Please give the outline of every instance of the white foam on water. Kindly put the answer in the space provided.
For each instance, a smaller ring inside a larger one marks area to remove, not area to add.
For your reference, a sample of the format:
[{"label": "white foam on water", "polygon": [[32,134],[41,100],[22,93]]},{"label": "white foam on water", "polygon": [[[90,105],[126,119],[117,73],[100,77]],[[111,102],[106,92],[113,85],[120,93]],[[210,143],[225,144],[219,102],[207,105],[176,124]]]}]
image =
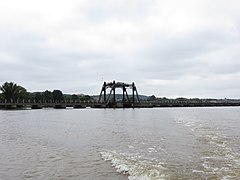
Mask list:
[{"label": "white foam on water", "polygon": [[[239,169],[240,167],[235,161],[239,158],[238,154],[229,146],[228,139],[226,136],[218,132],[211,131],[205,132],[207,131],[201,131],[197,134],[198,138],[199,142],[200,142],[205,145],[209,148],[207,156],[202,156],[201,159],[204,160],[203,166],[205,170],[210,170],[215,173],[216,173],[221,176],[222,175],[231,174],[239,174],[239,171],[236,169]],[[223,180],[224,179],[225,179],[229,176],[224,176]]]},{"label": "white foam on water", "polygon": [[191,119],[181,119],[175,119],[175,123],[181,124],[187,128],[200,144],[199,143],[199,148],[204,147],[201,151],[199,162],[200,166],[193,170],[192,172],[198,174],[205,174],[206,177],[214,175],[220,179],[234,179],[240,175],[240,155],[232,148],[231,143],[231,137],[228,137],[226,134],[222,133],[220,128],[214,126],[213,128],[206,123],[202,122],[192,122]]},{"label": "white foam on water", "polygon": [[133,149],[134,147],[135,146],[128,145],[128,148]]},{"label": "white foam on water", "polygon": [[166,171],[167,169],[163,167],[160,163],[153,162],[146,160],[141,160],[136,157],[127,155],[123,153],[118,153],[114,151],[102,151],[104,152],[100,152],[101,156],[104,161],[110,161],[113,167],[115,167],[117,172],[119,173],[126,174],[130,177],[127,178],[130,180],[158,180],[165,179],[169,176],[166,175]]}]

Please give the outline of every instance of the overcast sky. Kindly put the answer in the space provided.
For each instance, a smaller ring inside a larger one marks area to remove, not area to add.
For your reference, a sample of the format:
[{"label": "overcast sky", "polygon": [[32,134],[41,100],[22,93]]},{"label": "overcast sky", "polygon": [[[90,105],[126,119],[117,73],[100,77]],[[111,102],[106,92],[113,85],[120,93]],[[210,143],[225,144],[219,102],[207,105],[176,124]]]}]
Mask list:
[{"label": "overcast sky", "polygon": [[134,81],[140,94],[150,95],[154,94],[159,97],[191,97],[240,98],[240,0],[234,0],[96,0],[0,0],[0,84],[12,81],[24,87],[30,92],[59,89],[66,93],[99,94],[103,81],[122,81],[130,83]]}]

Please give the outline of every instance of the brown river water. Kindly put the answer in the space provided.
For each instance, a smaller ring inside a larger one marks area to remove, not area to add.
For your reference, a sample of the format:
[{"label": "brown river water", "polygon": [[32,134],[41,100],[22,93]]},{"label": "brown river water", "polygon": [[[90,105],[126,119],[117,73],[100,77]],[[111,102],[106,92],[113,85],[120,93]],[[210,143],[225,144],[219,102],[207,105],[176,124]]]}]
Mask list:
[{"label": "brown river water", "polygon": [[0,179],[6,180],[31,179],[38,180],[42,179],[103,180],[123,180],[128,179],[132,180],[185,179],[216,179],[223,180],[240,179],[240,107],[228,107],[206,108],[167,108],[145,109],[70,109],[58,110],[54,109],[30,110],[18,110],[10,111],[0,110]]}]

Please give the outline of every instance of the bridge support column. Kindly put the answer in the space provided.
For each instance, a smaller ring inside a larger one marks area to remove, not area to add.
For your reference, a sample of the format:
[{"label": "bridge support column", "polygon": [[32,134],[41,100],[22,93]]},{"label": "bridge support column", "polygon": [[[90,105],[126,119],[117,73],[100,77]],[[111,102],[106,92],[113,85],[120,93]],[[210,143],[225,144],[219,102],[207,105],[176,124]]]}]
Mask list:
[{"label": "bridge support column", "polygon": [[103,86],[104,96],[104,102],[106,102],[106,83],[105,81]]},{"label": "bridge support column", "polygon": [[123,88],[123,98],[122,96],[123,105],[124,107],[125,101],[125,93],[126,89],[124,85]]},{"label": "bridge support column", "polygon": [[135,88],[134,81],[132,84],[132,104],[134,108],[134,104],[135,96],[134,97]]},{"label": "bridge support column", "polygon": [[113,92],[113,103],[115,106],[116,102],[116,92],[115,81],[113,81],[113,88],[112,86]]}]

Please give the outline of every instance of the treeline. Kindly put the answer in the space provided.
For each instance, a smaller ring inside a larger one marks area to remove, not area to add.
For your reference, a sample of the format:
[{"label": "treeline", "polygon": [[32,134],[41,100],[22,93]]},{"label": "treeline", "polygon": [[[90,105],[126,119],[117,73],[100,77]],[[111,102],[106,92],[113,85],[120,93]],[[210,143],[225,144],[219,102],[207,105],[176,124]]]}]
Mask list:
[{"label": "treeline", "polygon": [[27,89],[13,82],[5,82],[4,84],[0,86],[0,92],[1,90],[0,96],[0,100],[3,101],[11,102],[22,101],[26,101],[45,102],[43,101],[47,102],[58,101],[58,102],[63,101],[87,101],[91,100],[91,97],[88,95],[65,94],[62,93],[62,91],[57,89],[52,91],[47,90],[43,92],[28,92]]}]

